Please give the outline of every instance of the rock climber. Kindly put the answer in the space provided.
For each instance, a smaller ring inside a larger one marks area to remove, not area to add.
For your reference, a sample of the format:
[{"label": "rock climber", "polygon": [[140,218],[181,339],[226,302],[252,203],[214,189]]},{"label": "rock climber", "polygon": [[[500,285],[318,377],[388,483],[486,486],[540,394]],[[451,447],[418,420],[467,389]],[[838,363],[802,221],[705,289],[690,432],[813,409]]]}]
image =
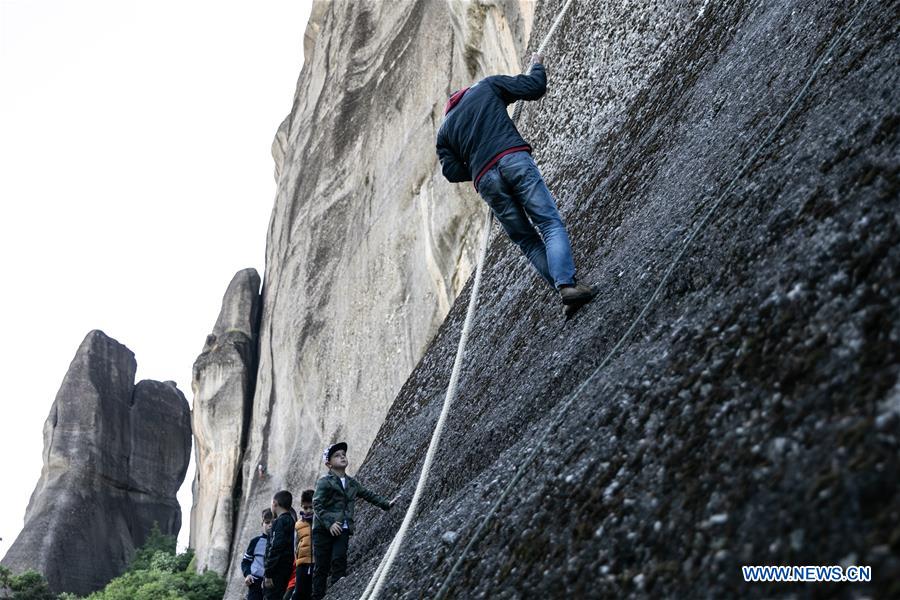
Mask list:
[{"label": "rock climber", "polygon": [[531,155],[531,146],[522,138],[507,111],[508,105],[518,100],[537,100],[546,92],[546,76],[542,55],[533,54],[530,73],[516,76],[491,76],[452,94],[445,107],[444,118],[437,135],[436,147],[444,176],[452,183],[471,181],[513,242],[517,244],[536,270],[559,294],[568,318],[597,295],[597,287],[577,283],[569,236],[557,209],[556,202],[546,185]]}]

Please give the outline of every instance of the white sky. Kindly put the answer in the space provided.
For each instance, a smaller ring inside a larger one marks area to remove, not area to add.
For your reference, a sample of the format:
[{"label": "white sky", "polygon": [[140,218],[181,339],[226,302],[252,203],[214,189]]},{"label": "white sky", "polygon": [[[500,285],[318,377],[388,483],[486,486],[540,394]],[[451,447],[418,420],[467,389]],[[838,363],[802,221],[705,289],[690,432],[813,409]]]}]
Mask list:
[{"label": "white sky", "polygon": [[[42,427],[70,361],[87,331],[100,328],[136,354],[139,379],[175,380],[190,401],[191,367],[217,317],[223,293],[235,271],[250,266],[263,273],[266,232],[275,194],[270,146],[278,125],[291,108],[295,84],[301,68],[303,35],[309,13],[309,0],[265,0],[261,2],[174,0],[0,0],[0,265],[4,275],[3,312],[8,318],[4,344],[0,344],[0,378],[5,396],[0,427],[3,491],[0,495],[0,555],[4,555],[22,527],[26,505],[41,471]],[[184,513],[179,547],[187,544],[192,467],[178,496]]]}]

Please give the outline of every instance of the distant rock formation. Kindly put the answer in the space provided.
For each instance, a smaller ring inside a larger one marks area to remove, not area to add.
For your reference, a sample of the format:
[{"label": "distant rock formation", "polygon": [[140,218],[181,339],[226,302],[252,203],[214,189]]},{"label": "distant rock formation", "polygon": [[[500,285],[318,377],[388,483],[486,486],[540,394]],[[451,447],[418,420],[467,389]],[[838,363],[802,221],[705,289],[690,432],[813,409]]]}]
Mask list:
[{"label": "distant rock formation", "polygon": [[[471,272],[484,205],[470,187],[450,185],[443,179],[434,149],[434,132],[449,93],[486,74],[519,72],[524,62],[534,3],[528,0],[494,3],[421,0],[413,2],[316,2],[304,40],[306,54],[292,109],[277,132],[272,148],[278,189],[268,234],[258,376],[243,473],[258,472],[245,483],[229,572],[236,574],[243,545],[258,530],[259,514],[280,486],[298,491],[313,484],[321,469],[321,447],[338,437],[350,443],[352,464],[360,464],[399,388],[420,359]],[[241,585],[234,577],[227,596],[237,595]]]},{"label": "distant rock formation", "polygon": [[191,514],[190,545],[195,551],[197,569],[201,572],[208,569],[224,575],[228,567],[234,529],[243,483],[248,477],[240,471],[250,418],[256,373],[260,293],[260,278],[255,269],[246,269],[236,273],[223,298],[221,311],[215,325],[193,367],[192,387],[194,395],[192,419],[195,443],[196,475],[193,486],[194,502]]},{"label": "distant rock formation", "polygon": [[155,522],[165,534],[177,535],[181,525],[181,511],[175,496],[187,469],[191,444],[190,414],[187,401],[174,382],[142,381],[135,385],[136,362],[132,351],[99,331],[91,331],[79,347],[54,402],[44,428],[43,469],[26,511],[24,528],[1,563],[15,571],[34,569],[44,574],[54,592],[65,591],[83,595],[100,588],[125,569],[136,548],[142,545]]}]

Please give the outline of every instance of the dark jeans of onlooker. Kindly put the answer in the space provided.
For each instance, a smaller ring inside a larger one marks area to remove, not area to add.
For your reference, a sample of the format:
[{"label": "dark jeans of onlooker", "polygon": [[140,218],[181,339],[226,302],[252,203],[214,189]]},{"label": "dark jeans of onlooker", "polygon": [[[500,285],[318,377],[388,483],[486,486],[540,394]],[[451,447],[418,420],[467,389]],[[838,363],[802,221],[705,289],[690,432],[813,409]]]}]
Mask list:
[{"label": "dark jeans of onlooker", "polygon": [[345,529],[340,536],[332,536],[329,532],[314,528],[313,534],[314,566],[312,596],[312,600],[320,600],[324,597],[327,590],[327,581],[330,574],[332,586],[346,574],[349,542],[349,535]]},{"label": "dark jeans of onlooker", "polygon": [[286,592],[287,586],[289,579],[289,575],[276,578],[273,578],[273,588],[264,589],[265,594],[264,596],[265,600],[282,600]]},{"label": "dark jeans of onlooker", "polygon": [[247,590],[246,600],[264,600],[263,582],[263,578],[257,578],[252,585],[248,586],[248,592]]},{"label": "dark jeans of onlooker", "polygon": [[311,600],[312,596],[313,574],[314,564],[304,564],[297,566],[296,578],[296,582],[293,595],[292,600]]}]

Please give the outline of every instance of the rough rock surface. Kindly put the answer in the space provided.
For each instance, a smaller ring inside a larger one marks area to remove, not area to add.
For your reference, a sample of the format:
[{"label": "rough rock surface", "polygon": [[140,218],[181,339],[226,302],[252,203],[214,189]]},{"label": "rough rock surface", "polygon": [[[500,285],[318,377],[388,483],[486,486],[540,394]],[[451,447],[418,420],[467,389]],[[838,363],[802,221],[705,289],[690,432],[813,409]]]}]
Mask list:
[{"label": "rough rock surface", "polygon": [[[861,2],[726,2],[660,0],[646,3],[576,2],[548,51],[549,95],[525,109],[523,128],[571,231],[581,277],[601,284],[602,296],[570,323],[519,253],[501,234],[491,243],[482,293],[456,402],[419,511],[383,598],[430,598],[536,439],[550,428],[549,439],[488,527],[488,533],[452,581],[453,598],[747,597],[900,596],[900,463],[900,203],[898,199],[898,126],[900,122],[900,3],[871,1],[800,102],[687,252],[644,322],[605,369],[590,376],[643,307],[693,227],[787,110],[814,67]],[[464,290],[426,354],[394,402],[358,477],[383,495],[411,494],[447,384],[469,293]],[[404,515],[362,506],[351,548],[351,574],[331,591],[334,598],[357,598]],[[743,564],[871,565],[872,584],[744,584],[740,568]],[[531,47],[538,44],[562,1],[538,4]]]},{"label": "rough rock surface", "polygon": [[223,298],[220,314],[215,325],[193,367],[192,388],[194,396],[192,418],[195,445],[196,473],[193,485],[194,501],[191,514],[190,545],[195,551],[197,569],[201,571],[209,569],[224,575],[229,565],[233,534],[243,485],[241,465],[251,415],[257,364],[257,352],[260,306],[260,278],[255,269],[244,269],[234,276]]},{"label": "rough rock surface", "polygon": [[352,456],[361,462],[393,399],[427,347],[470,274],[482,204],[469,190],[448,184],[442,178],[434,149],[434,132],[448,94],[484,73],[518,72],[525,52],[522,42],[529,36],[533,2],[505,2],[489,7],[476,3],[420,1],[416,2],[317,2],[304,40],[307,53],[291,112],[282,124],[273,143],[278,191],[268,233],[258,376],[243,474],[245,482],[239,529],[233,545],[229,598],[238,592],[238,561],[248,539],[257,532],[259,511],[270,503],[271,494],[282,486],[297,491],[313,485],[321,469],[321,448],[338,437],[349,442]]},{"label": "rough rock surface", "polygon": [[99,331],[91,331],[79,347],[54,402],[44,428],[43,469],[26,511],[24,528],[4,558],[2,564],[16,571],[34,569],[44,574],[53,590],[85,594],[97,589],[124,570],[135,549],[143,543],[155,522],[163,533],[177,535],[181,525],[181,511],[175,496],[187,469],[191,443],[190,413],[187,401],[174,382],[142,381],[135,385],[136,362],[132,351]]}]

